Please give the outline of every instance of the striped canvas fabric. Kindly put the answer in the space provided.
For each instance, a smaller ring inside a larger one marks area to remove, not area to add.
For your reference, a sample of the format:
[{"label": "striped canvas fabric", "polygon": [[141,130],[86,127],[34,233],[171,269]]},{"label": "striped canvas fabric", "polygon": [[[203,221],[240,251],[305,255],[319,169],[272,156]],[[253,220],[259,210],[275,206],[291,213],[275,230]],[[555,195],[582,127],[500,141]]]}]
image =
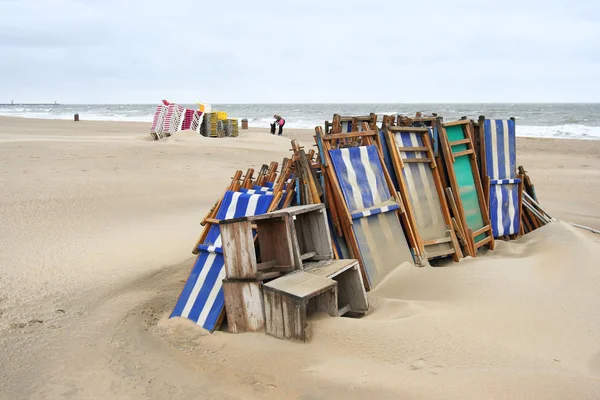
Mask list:
[{"label": "striped canvas fabric", "polygon": [[202,112],[195,110],[194,111],[192,121],[190,127],[190,129],[195,131],[200,134],[200,128]]},{"label": "striped canvas fabric", "polygon": [[353,219],[353,228],[359,247],[370,286],[374,287],[390,272],[398,265],[403,262],[414,262],[399,220],[395,212],[389,212],[399,208],[388,189],[376,147],[371,145],[349,148],[334,149],[329,151],[334,170],[341,187],[345,201]]},{"label": "striped canvas fabric", "polygon": [[163,126],[163,132],[168,136],[176,132],[179,127],[180,118],[183,107],[175,104],[171,104],[167,107],[167,111],[164,119]]},{"label": "striped canvas fabric", "polygon": [[518,234],[520,230],[520,216],[519,199],[520,179],[516,178],[516,148],[515,125],[513,120],[489,120],[484,120],[484,134],[486,169],[490,182],[489,204],[491,225],[494,237],[498,237],[506,235]]},{"label": "striped canvas fabric", "polygon": [[[412,163],[406,162],[403,169],[403,178],[406,183],[408,198],[412,209],[419,234],[423,241],[435,240],[447,237],[448,228],[442,211],[442,207],[430,163]],[[394,139],[398,148],[425,147],[422,134],[410,132],[394,132]],[[427,153],[422,151],[399,151],[401,159],[428,158]],[[452,249],[452,243],[441,243],[426,247],[426,252],[434,252]],[[431,137],[431,127],[429,133]]]},{"label": "striped canvas fabric", "polygon": [[181,126],[181,130],[187,130],[191,129],[193,118],[194,120],[194,115],[195,111],[190,109],[184,109],[182,115],[181,120],[182,118]]},{"label": "striped canvas fabric", "polygon": [[167,107],[163,105],[159,105],[156,110],[154,116],[152,124],[150,129],[150,133],[154,139],[162,138],[162,131],[164,118],[167,111]]},{"label": "striped canvas fabric", "polygon": [[[222,286],[222,281],[225,277],[220,228],[216,224],[211,226],[205,242],[198,246],[199,252],[193,268],[170,317],[181,317],[189,319],[211,332],[215,329],[220,315],[224,308],[224,298]],[[217,213],[216,220],[229,219],[266,213],[274,197],[270,194],[248,194],[237,192],[227,191],[224,196],[220,207]]]},{"label": "striped canvas fabric", "polygon": [[386,135],[384,131],[379,131],[379,135],[384,163],[387,169],[390,174],[391,179],[395,189],[397,192],[399,189],[399,185],[395,174],[395,170],[392,161],[387,142]]}]

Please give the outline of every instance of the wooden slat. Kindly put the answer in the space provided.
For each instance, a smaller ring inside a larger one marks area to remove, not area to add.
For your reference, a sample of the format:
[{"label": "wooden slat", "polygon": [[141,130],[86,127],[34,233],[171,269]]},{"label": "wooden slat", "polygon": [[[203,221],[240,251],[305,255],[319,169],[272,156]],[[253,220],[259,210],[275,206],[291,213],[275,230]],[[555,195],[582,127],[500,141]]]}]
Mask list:
[{"label": "wooden slat", "polygon": [[[474,154],[474,151],[472,149],[468,149],[468,150],[461,151],[454,153],[453,152],[453,157],[455,158],[466,155],[473,154]],[[472,172],[475,173],[476,170]]]},{"label": "wooden slat", "polygon": [[399,152],[400,151],[409,152],[428,152],[430,148],[426,147],[418,147],[414,146],[416,147],[398,147]]},{"label": "wooden slat", "polygon": [[476,243],[475,244],[474,246],[475,248],[476,249],[480,247],[485,245],[493,240],[492,236],[487,236],[487,237]]},{"label": "wooden slat", "polygon": [[455,253],[455,250],[452,248],[449,249],[441,250],[440,251],[430,252],[426,250],[426,254],[428,258],[440,257],[450,255]]},{"label": "wooden slat", "polygon": [[467,138],[465,139],[463,139],[455,141],[449,142],[450,146],[454,146],[464,144],[469,144],[472,142]]},{"label": "wooden slat", "polygon": [[314,252],[309,252],[301,254],[300,258],[304,261],[305,260],[313,258],[317,253],[313,251]]},{"label": "wooden slat", "polygon": [[428,133],[429,129],[430,128],[422,127],[414,127],[394,126],[390,126],[389,125],[388,130],[394,132],[404,132],[419,133],[423,134],[424,133]]},{"label": "wooden slat", "polygon": [[425,241],[422,243],[426,246],[434,245],[444,243],[450,242],[452,241],[450,237],[445,237],[445,238],[430,240]]},{"label": "wooden slat", "polygon": [[491,228],[489,225],[487,225],[483,227],[474,232],[473,235],[474,238],[492,229]]},{"label": "wooden slat", "polygon": [[405,163],[430,163],[433,161],[429,158],[402,158],[402,162]]},{"label": "wooden slat", "polygon": [[457,120],[459,121],[445,122],[444,121],[443,126],[446,127],[454,126],[459,125],[465,125],[470,123],[470,121],[468,120]]},{"label": "wooden slat", "polygon": [[338,316],[342,316],[349,312],[351,309],[351,308],[350,304],[347,304],[347,305],[343,307],[338,310]]},{"label": "wooden slat", "polygon": [[325,135],[322,138],[323,141],[332,141],[342,139],[346,139],[360,137],[373,136],[377,135],[377,132],[373,131],[362,131],[362,132],[340,133]]}]

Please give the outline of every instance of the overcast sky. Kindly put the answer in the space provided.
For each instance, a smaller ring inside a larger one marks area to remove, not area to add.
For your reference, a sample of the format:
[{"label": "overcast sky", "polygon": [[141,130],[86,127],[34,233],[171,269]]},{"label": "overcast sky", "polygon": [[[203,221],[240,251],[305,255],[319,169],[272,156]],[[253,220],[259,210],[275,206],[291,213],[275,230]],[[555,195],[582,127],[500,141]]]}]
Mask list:
[{"label": "overcast sky", "polygon": [[342,0],[267,1],[105,0],[0,0],[0,102],[121,103],[155,103],[164,97],[182,103],[200,101],[212,103],[277,102],[591,102],[600,101],[600,0],[544,1],[429,0],[422,1]]}]

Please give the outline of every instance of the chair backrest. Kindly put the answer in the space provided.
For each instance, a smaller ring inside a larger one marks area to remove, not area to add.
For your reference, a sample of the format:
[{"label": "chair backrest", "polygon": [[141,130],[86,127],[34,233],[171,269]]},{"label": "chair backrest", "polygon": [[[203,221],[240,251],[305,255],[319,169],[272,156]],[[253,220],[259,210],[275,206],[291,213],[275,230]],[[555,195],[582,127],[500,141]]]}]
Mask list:
[{"label": "chair backrest", "polygon": [[485,119],[484,124],[486,174],[493,180],[511,179],[516,177],[516,150],[515,123],[512,119],[506,120],[495,120]]},{"label": "chair backrest", "polygon": [[392,199],[385,178],[377,149],[374,145],[334,149],[329,151],[332,163],[340,184],[342,191],[350,212],[362,209],[373,207]]},{"label": "chair backrest", "polygon": [[[215,219],[221,220],[237,218],[262,214],[266,213],[273,199],[273,194],[251,194],[238,192],[226,191]],[[221,237],[219,225],[212,225],[206,238],[203,244],[217,247],[221,247]]]}]

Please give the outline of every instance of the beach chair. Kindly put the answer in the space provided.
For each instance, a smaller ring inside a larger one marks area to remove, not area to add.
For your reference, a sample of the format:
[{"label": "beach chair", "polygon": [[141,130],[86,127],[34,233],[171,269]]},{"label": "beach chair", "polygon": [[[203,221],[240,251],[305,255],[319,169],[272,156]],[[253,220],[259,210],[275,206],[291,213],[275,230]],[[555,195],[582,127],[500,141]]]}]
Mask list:
[{"label": "beach chair", "polygon": [[480,162],[485,184],[485,194],[489,210],[493,234],[495,238],[510,235],[518,235],[520,231],[520,224],[522,209],[522,201],[523,185],[521,176],[517,174],[515,124],[514,119],[502,120],[490,120],[481,115],[479,119]]},{"label": "beach chair", "polygon": [[199,135],[200,133],[200,128],[201,124],[202,112],[195,110],[194,111],[192,121],[190,127],[191,130],[196,131]]},{"label": "beach chair", "polygon": [[393,166],[392,173],[398,183],[398,190],[406,207],[406,211],[409,216],[408,220],[414,223],[414,232],[421,250],[428,259],[452,256],[455,261],[459,261],[462,255],[452,224],[450,213],[445,198],[444,189],[439,174],[433,151],[431,140],[431,127],[397,127],[386,124],[386,140]]},{"label": "beach chair", "polygon": [[458,223],[458,230],[463,238],[467,254],[475,257],[478,249],[485,245],[493,250],[495,244],[488,212],[471,137],[473,137],[473,125],[471,120],[461,120],[442,124],[441,119],[436,122],[440,141],[441,153],[445,170],[445,179],[450,190],[447,190],[448,200],[452,207],[453,213]]},{"label": "beach chair", "polygon": [[164,118],[167,112],[167,107],[162,104],[157,107],[155,112],[152,124],[150,130],[150,134],[155,141],[163,137],[163,128]]},{"label": "beach chair", "polygon": [[181,116],[181,120],[179,130],[183,131],[184,130],[188,130],[192,129],[192,123],[194,119],[195,110],[188,109],[184,109]]},{"label": "beach chair", "polygon": [[[341,227],[352,257],[359,260],[367,291],[374,287],[397,266],[404,262],[421,264],[421,255],[413,242],[413,237],[410,225],[404,226],[410,239],[405,236],[402,224],[397,214],[398,210],[403,211],[401,200],[390,192],[391,180],[387,171],[384,167],[377,147],[378,133],[369,129],[368,124],[363,124],[362,132],[323,135],[321,127],[316,127],[316,136],[323,150],[322,159],[326,176],[326,183],[331,185],[331,192]],[[361,144],[354,147],[342,147],[349,142]]]},{"label": "beach chair", "polygon": [[[224,263],[220,229],[219,224],[213,224],[204,242],[198,246],[198,254],[195,263],[170,317],[183,317],[191,320],[212,333],[218,327],[224,315],[224,298],[222,281],[225,277]],[[267,213],[274,198],[273,194],[248,194],[237,192],[227,191],[221,202],[216,218],[218,221],[262,214]]]},{"label": "beach chair", "polygon": [[369,130],[377,130],[377,116],[374,112],[367,116],[342,116],[338,114],[334,114],[332,122],[325,121],[325,134],[358,132],[362,130],[363,124],[366,122],[369,126]]},{"label": "beach chair", "polygon": [[182,106],[175,104],[170,103],[167,107],[167,112],[166,112],[163,124],[163,132],[166,137],[170,136],[178,130],[180,122],[181,115],[184,109]]}]

